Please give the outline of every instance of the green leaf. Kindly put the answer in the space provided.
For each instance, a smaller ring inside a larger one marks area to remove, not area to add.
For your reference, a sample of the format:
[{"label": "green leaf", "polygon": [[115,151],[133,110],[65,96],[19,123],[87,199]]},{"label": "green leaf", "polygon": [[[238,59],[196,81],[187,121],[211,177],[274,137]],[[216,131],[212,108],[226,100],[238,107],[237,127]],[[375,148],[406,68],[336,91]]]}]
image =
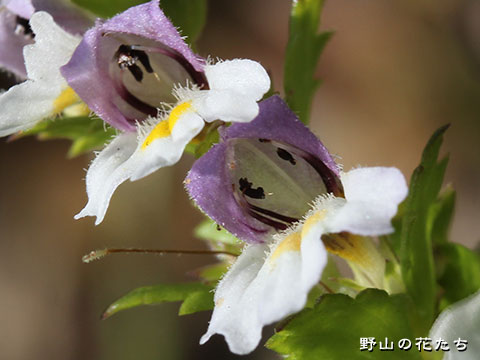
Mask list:
[{"label": "green leaf", "polygon": [[[320,359],[338,360],[373,359],[421,359],[417,351],[404,351],[397,348],[399,339],[407,338],[414,341],[415,335],[410,324],[411,320],[407,314],[412,315],[411,303],[407,295],[400,295],[388,296],[386,292],[374,289],[367,289],[359,294],[355,299],[341,294],[325,295],[319,303],[312,309],[306,309],[291,320],[286,326],[267,341],[266,346],[271,349],[283,355],[287,355],[287,359],[315,360]],[[360,351],[360,337],[375,337],[377,345],[372,352]],[[384,341],[386,337],[395,344],[395,351],[380,351],[378,343]]]},{"label": "green leaf", "polygon": [[[187,36],[186,40],[189,44],[193,44],[203,29],[206,20],[207,12],[207,5],[206,0],[161,0],[160,5],[166,16],[170,18],[173,24],[180,29],[182,36]],[[72,0],[77,4],[91,11],[98,16],[105,18],[109,18],[131,7],[147,2],[148,1],[142,0]]]},{"label": "green leaf", "polygon": [[130,292],[116,301],[107,308],[102,317],[105,319],[121,311],[142,305],[155,305],[167,302],[171,302],[184,301],[179,311],[179,315],[183,315],[201,311],[213,309],[214,304],[213,299],[212,287],[201,283],[184,283],[182,284],[162,284],[138,288]]},{"label": "green leaf", "polygon": [[436,254],[436,262],[438,269],[438,282],[442,288],[443,294],[440,304],[440,312],[447,306],[456,302],[474,293],[480,289],[480,255],[477,253],[459,244],[451,243],[443,243],[436,247],[435,256]]},{"label": "green leaf", "polygon": [[18,138],[26,136],[37,135],[41,140],[54,139],[71,139],[73,143],[69,151],[69,156],[76,156],[82,153],[95,149],[103,147],[116,133],[115,129],[109,126],[102,120],[96,117],[80,116],[82,117],[58,118],[50,120],[45,120],[41,122],[33,128],[23,132],[16,136]]},{"label": "green leaf", "polygon": [[428,330],[433,321],[435,312],[436,291],[435,272],[434,268],[431,233],[429,224],[431,207],[435,204],[439,193],[448,159],[445,158],[438,162],[439,151],[443,140],[443,135],[449,126],[444,126],[436,131],[429,141],[423,153],[420,165],[415,169],[411,179],[408,196],[402,208],[403,214],[400,229],[400,260],[402,275],[407,291],[411,296],[418,309],[420,315],[423,321],[423,330]]},{"label": "green leaf", "polygon": [[333,34],[330,32],[324,32],[317,34],[324,0],[300,0],[292,2],[289,30],[289,38],[286,51],[284,73],[284,88],[286,100],[289,106],[299,117],[302,122],[308,124],[310,109],[314,93],[320,82],[314,78],[315,71],[317,66],[318,60],[326,44]]}]

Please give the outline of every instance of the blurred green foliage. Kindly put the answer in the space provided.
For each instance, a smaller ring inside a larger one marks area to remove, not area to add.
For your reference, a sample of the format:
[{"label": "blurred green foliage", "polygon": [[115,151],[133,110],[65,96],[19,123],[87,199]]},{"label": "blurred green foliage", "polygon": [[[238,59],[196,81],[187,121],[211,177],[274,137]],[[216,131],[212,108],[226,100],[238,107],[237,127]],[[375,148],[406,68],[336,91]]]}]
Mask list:
[{"label": "blurred green foliage", "polygon": [[286,100],[289,106],[299,117],[303,123],[308,125],[311,105],[315,91],[319,84],[319,80],[315,79],[315,72],[319,58],[325,46],[332,35],[331,31],[318,33],[319,24],[324,1],[322,0],[300,0],[292,2],[289,31],[289,38],[285,55],[284,76],[284,88]]},{"label": "blurred green foliage", "polygon": [[79,117],[68,117],[45,120],[39,123],[31,129],[21,132],[13,138],[18,138],[26,136],[36,135],[40,139],[44,140],[55,139],[68,139],[72,141],[68,154],[71,158],[94,149],[102,148],[112,137],[116,135],[116,130],[108,125],[102,119],[95,117],[81,116]]}]

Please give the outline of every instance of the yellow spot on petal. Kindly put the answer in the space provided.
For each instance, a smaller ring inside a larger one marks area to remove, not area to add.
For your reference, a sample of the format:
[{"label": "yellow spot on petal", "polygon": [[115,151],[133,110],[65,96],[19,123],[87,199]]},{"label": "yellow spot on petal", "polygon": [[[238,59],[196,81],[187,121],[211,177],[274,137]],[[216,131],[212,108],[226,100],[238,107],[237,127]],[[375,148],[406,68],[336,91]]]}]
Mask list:
[{"label": "yellow spot on petal", "polygon": [[217,307],[220,307],[223,303],[224,302],[224,298],[223,297],[219,299],[215,302],[215,306]]},{"label": "yellow spot on petal", "polygon": [[300,232],[295,232],[285,237],[275,249],[271,256],[270,261],[274,261],[285,252],[292,252],[292,251],[296,252],[300,251],[301,245],[301,236]]},{"label": "yellow spot on petal", "polygon": [[306,236],[309,232],[313,226],[314,226],[325,218],[327,211],[324,209],[317,211],[306,219],[302,228],[302,236]]},{"label": "yellow spot on petal", "polygon": [[72,117],[87,116],[92,112],[84,102],[80,102],[69,106],[63,110],[63,114],[68,117]]},{"label": "yellow spot on petal", "polygon": [[370,238],[351,234],[346,232],[335,234],[327,234],[322,237],[322,241],[329,252],[341,257],[348,261],[357,279],[357,274],[361,274],[361,278],[366,279],[366,286],[382,287],[385,267],[385,258],[381,255],[372,239]]},{"label": "yellow spot on petal", "polygon": [[54,109],[54,113],[57,114],[61,112],[66,108],[71,105],[72,105],[80,100],[78,96],[71,87],[69,87],[62,91],[62,92],[54,101],[53,105]]},{"label": "yellow spot on petal", "polygon": [[155,127],[150,133],[145,140],[142,145],[142,151],[146,148],[155,140],[159,138],[164,138],[170,135],[176,123],[182,115],[183,116],[187,111],[191,111],[191,102],[185,102],[178,105],[171,110],[168,118],[158,123]]}]

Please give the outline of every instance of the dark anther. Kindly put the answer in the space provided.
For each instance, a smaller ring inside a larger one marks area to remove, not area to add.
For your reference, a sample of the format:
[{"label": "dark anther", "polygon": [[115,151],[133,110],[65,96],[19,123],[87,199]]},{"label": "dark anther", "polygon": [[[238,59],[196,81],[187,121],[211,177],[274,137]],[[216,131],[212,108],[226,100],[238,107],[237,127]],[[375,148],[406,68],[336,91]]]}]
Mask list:
[{"label": "dark anther", "polygon": [[220,226],[220,225],[217,224],[216,226],[216,230],[219,231],[223,230],[222,229]]},{"label": "dark anther", "polygon": [[257,139],[262,143],[266,143],[271,142],[271,140],[262,138]]},{"label": "dark anther", "polygon": [[131,46],[125,45],[121,45],[115,54],[115,57],[119,67],[122,69],[128,69],[134,77],[136,81],[141,82],[143,79],[143,73],[141,69],[136,63],[140,62],[148,73],[153,73],[154,71],[150,63],[148,56],[144,51],[140,50],[134,50]]},{"label": "dark anther", "polygon": [[31,27],[28,19],[18,16],[16,16],[16,24],[20,26],[22,28],[23,32],[24,35],[29,37],[34,38],[35,36]]},{"label": "dark anther", "polygon": [[277,153],[280,158],[289,162],[293,165],[296,165],[296,161],[292,155],[291,153],[286,150],[281,148],[277,148]]},{"label": "dark anther", "polygon": [[247,180],[249,179],[245,178],[240,178],[239,180],[240,190],[242,193],[251,198],[256,199],[264,199],[265,197],[265,193],[263,188],[261,187],[256,188],[256,189],[252,188],[252,183]]},{"label": "dark anther", "polygon": [[280,148],[288,148],[290,153],[292,153],[299,157],[303,158],[307,163],[315,169],[322,179],[325,185],[328,192],[333,194],[338,197],[344,197],[344,191],[341,183],[337,175],[320,159],[316,156],[312,154],[290,145],[276,141],[272,141],[272,144]]},{"label": "dark anther", "polygon": [[252,184],[245,178],[239,179],[241,194],[235,191],[235,184],[232,184],[232,188],[234,197],[239,205],[244,208],[249,215],[261,222],[274,228],[278,230],[286,230],[290,224],[291,224],[299,220],[294,218],[293,218],[282,215],[270,210],[261,208],[257,206],[251,204],[247,201],[245,197],[248,190],[258,191],[260,189],[264,197],[263,189],[262,188],[255,189],[257,190],[251,188]]},{"label": "dark anther", "polygon": [[143,79],[143,73],[139,66],[135,64],[131,65],[130,64],[127,68],[133,76],[137,82],[141,82]]},{"label": "dark anther", "polygon": [[133,52],[135,52],[138,59],[144,67],[147,72],[149,73],[153,73],[154,71],[150,63],[149,57],[148,56],[144,51],[138,50],[133,50]]}]

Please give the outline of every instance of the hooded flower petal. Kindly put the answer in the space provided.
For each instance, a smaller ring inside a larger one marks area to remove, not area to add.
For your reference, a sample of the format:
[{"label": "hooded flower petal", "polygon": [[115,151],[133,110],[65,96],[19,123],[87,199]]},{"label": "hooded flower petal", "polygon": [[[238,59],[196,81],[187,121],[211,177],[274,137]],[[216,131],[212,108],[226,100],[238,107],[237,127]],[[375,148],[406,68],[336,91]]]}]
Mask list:
[{"label": "hooded flower petal", "polygon": [[44,12],[38,12],[33,15],[30,21],[31,26],[35,35],[35,44],[29,45],[24,48],[24,56],[27,69],[28,80],[11,88],[5,93],[0,96],[0,107],[2,111],[0,115],[0,136],[8,135],[31,127],[40,120],[58,113],[67,105],[71,104],[77,99],[74,93],[68,86],[60,73],[59,68],[68,61],[79,42],[79,38],[69,34],[56,25],[51,16]]},{"label": "hooded flower petal", "polygon": [[[132,8],[104,23],[99,23],[87,33],[68,64],[62,68],[62,73],[72,87],[93,111],[107,122],[125,132],[137,132],[137,147],[133,153],[128,152],[111,177],[104,175],[110,171],[88,171],[87,178],[88,205],[77,217],[92,215],[97,216],[97,224],[102,221],[111,196],[116,187],[126,179],[137,180],[164,166],[172,165],[180,159],[186,145],[202,130],[205,121],[251,121],[258,113],[258,101],[270,87],[270,80],[264,68],[257,62],[239,59],[208,64],[194,55],[173,26],[160,10],[157,0]],[[100,156],[94,161],[95,169],[101,169],[105,158]],[[209,83],[208,76],[212,76],[212,84]]]},{"label": "hooded flower petal", "polygon": [[0,2],[0,49],[0,67],[12,72],[20,78],[26,78],[26,71],[23,57],[22,50],[25,45],[32,44],[34,35],[29,24],[29,20],[35,11],[44,11],[49,13],[62,28],[72,34],[81,34],[89,27],[93,24],[93,17],[84,10],[67,0],[4,0]]},{"label": "hooded flower petal", "polygon": [[35,9],[33,5],[31,0],[2,0],[0,3],[3,6],[11,12],[23,18],[28,19],[32,16],[35,11]]},{"label": "hooded flower petal", "polygon": [[319,281],[324,268],[327,262],[327,253],[321,241],[317,229],[307,229],[307,231],[294,231],[284,236],[278,237],[267,257],[265,253],[268,247],[262,244],[249,245],[243,252],[232,267],[219,284],[215,294],[215,307],[207,333],[202,337],[200,344],[206,343],[212,335],[217,333],[224,335],[230,349],[235,354],[246,354],[254,350],[261,338],[262,327],[279,320],[290,314],[297,312],[305,306],[310,289]]},{"label": "hooded flower petal", "polygon": [[[87,191],[89,198],[89,202],[86,207],[76,218],[92,215],[97,217],[97,224],[102,221],[112,195],[117,186],[128,178],[133,181],[141,178],[162,167],[174,164],[180,159],[186,145],[200,132],[204,125],[205,113],[199,104],[203,105],[213,96],[217,102],[213,102],[209,110],[211,114],[218,114],[214,118],[220,117],[223,110],[227,111],[228,106],[219,99],[217,90],[205,90],[176,88],[174,93],[179,103],[170,110],[162,111],[163,115],[145,120],[141,123],[137,123],[138,140],[136,152],[125,157],[117,170],[111,173],[109,165],[106,171],[93,169],[103,169],[103,162],[109,162],[108,157],[99,156],[92,164],[92,170],[87,173]],[[243,67],[245,62],[261,74],[264,70],[260,65],[249,60],[234,60],[208,66],[215,69],[217,65],[233,74],[232,68]],[[256,100],[259,94],[244,97],[244,104],[254,108],[258,111]],[[230,90],[225,86],[225,93],[232,96],[240,96],[239,87],[235,79],[231,78],[235,90]],[[251,84],[245,84],[246,88],[258,86],[259,82],[266,82],[265,78]],[[246,121],[245,114],[241,120]],[[265,91],[269,88],[264,84]]]},{"label": "hooded flower petal", "polygon": [[[458,302],[449,307],[442,312],[435,321],[429,335],[434,345],[438,341],[443,340],[447,342],[450,350],[444,353],[443,360],[473,360],[477,359],[480,352],[480,291]],[[457,346],[458,340],[467,340],[468,342],[464,351],[458,351]]]},{"label": "hooded flower petal", "polygon": [[[313,209],[287,233],[273,236],[274,242],[265,261],[263,253],[268,245],[260,244],[248,246],[219,284],[215,294],[215,307],[207,333],[201,338],[201,343],[205,343],[215,333],[224,335],[231,351],[238,354],[250,353],[259,343],[263,326],[279,320],[302,309],[305,305],[309,291],[320,279],[327,260],[327,252],[323,243],[334,252],[357,265],[356,270],[367,286],[381,285],[382,277],[375,277],[376,273],[383,274],[384,266],[384,259],[375,257],[376,252],[372,250],[371,243],[360,237],[348,236],[342,232],[351,230],[351,223],[345,217],[345,209],[349,210],[349,193],[358,211],[375,214],[370,207],[381,206],[383,200],[388,198],[394,211],[389,220],[395,214],[397,205],[407,193],[396,194],[396,187],[382,186],[391,183],[393,173],[394,183],[401,186],[403,178],[396,180],[397,172],[390,169],[354,169],[343,176],[348,180],[346,186],[346,198],[326,196],[318,198]],[[371,217],[359,216],[351,222],[363,232],[365,228],[373,235],[383,231],[384,216]],[[362,201],[369,194],[359,195],[359,191],[366,190],[368,180],[387,193],[372,202]],[[372,266],[381,268],[372,275],[367,269]],[[335,236],[323,237],[332,233],[341,233]],[[377,180],[375,176],[384,176]],[[354,182],[357,177],[359,182]]]},{"label": "hooded flower petal", "polygon": [[[259,115],[250,123],[242,124],[234,124],[221,132],[222,142],[216,145],[205,155],[196,161],[185,180],[186,189],[202,210],[206,212],[211,218],[241,239],[253,243],[263,242],[274,229],[286,229],[288,224],[299,220],[309,208],[309,203],[320,194],[328,192],[341,192],[337,180],[338,170],[336,164],[324,146],[297,118],[279,97],[274,96],[259,103],[260,109]],[[299,203],[299,208],[292,212],[294,203]],[[249,197],[244,199],[242,191]]]},{"label": "hooded flower petal", "polygon": [[196,113],[191,110],[191,104],[184,103],[179,105],[171,111],[168,118],[159,122],[158,119],[149,119],[141,127],[138,133],[123,133],[119,135],[102,151],[92,163],[88,170],[86,179],[88,202],[84,209],[74,217],[77,219],[86,216],[96,216],[96,225],[102,222],[109,204],[112,194],[119,185],[128,179],[133,181],[148,175],[159,168],[176,163],[180,158],[186,145],[200,132],[204,125],[203,121]]},{"label": "hooded flower petal", "polygon": [[[206,342],[215,333],[223,334],[232,352],[245,354],[253,350],[260,340],[262,327],[304,308],[309,291],[319,280],[327,260],[327,250],[348,260],[358,281],[365,286],[382,287],[385,260],[378,252],[372,240],[362,235],[380,235],[393,231],[390,222],[408,191],[403,175],[395,168],[362,168],[341,174],[328,152],[319,141],[288,109],[277,96],[261,102],[259,116],[249,124],[235,124],[222,131],[222,141],[196,162],[185,180],[187,190],[202,210],[214,220],[241,239],[254,244],[247,247],[218,286],[215,296],[215,307],[208,331],[202,338],[201,343]],[[263,255],[268,246],[270,250],[267,256]]]},{"label": "hooded flower petal", "polygon": [[98,21],[96,26],[88,31],[68,64],[61,69],[69,84],[86,104],[99,116],[114,127],[124,131],[136,131],[135,125],[137,121],[142,121],[148,117],[156,117],[160,106],[164,103],[176,103],[172,91],[174,86],[184,86],[191,83],[206,87],[206,81],[203,73],[204,61],[193,53],[178,32],[160,9],[158,0],[131,8],[105,22]]}]

